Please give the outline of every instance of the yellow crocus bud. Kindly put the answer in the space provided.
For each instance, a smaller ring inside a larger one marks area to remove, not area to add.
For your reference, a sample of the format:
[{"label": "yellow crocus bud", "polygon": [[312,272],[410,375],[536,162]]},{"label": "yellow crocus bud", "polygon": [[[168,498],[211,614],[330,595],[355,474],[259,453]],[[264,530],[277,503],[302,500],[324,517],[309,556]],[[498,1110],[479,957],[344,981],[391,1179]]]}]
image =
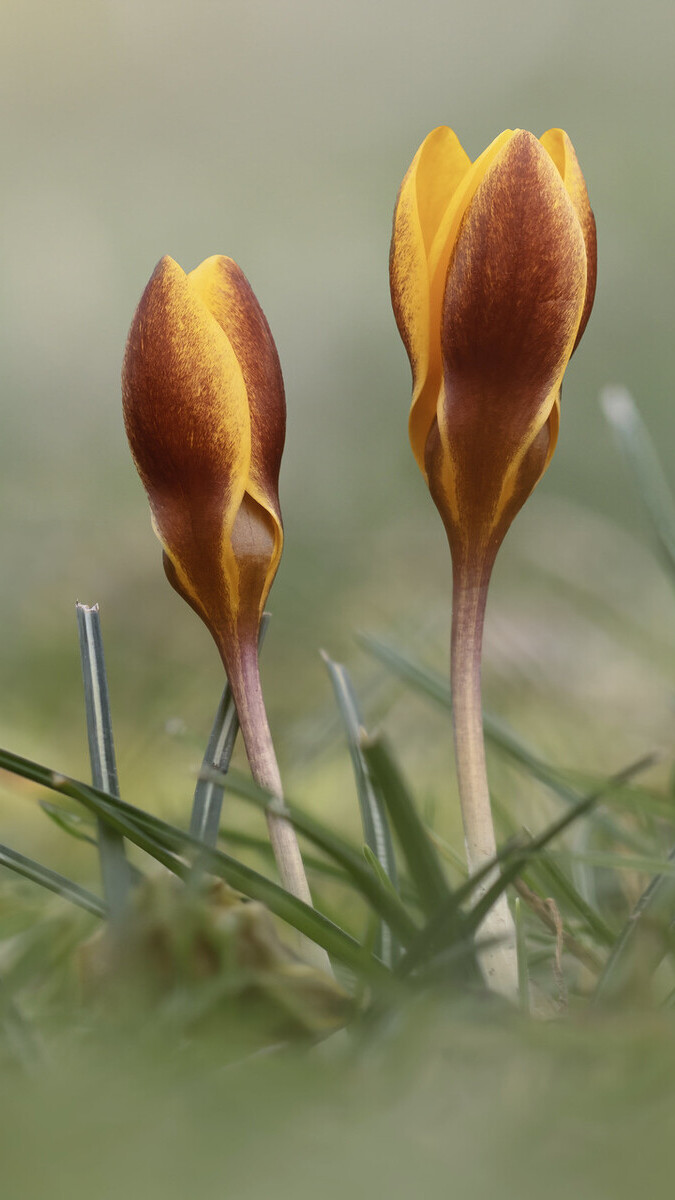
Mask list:
[{"label": "yellow crocus bud", "polygon": [[593,302],[596,273],[595,226],[584,182],[571,141],[562,130],[549,130],[539,141],[527,130],[505,131],[472,164],[452,130],[442,126],[427,135],[403,181],[396,206],[390,264],[391,291],[396,320],[413,368],[413,397],[409,426],[412,448],[443,519],[455,562],[468,559],[488,565],[512,520],[548,466],[558,436],[560,388],[567,363],[584,330]]},{"label": "yellow crocus bud", "polygon": [[412,448],[446,526],[454,558],[492,559],[510,523],[548,466],[556,444],[562,376],[590,316],[596,280],[596,225],[573,145],[563,130],[549,130],[540,140],[524,130],[504,130],[473,164],[451,129],[441,126],[423,141],[402,183],[395,212],[390,277],[395,317],[412,364],[413,388],[410,429]]},{"label": "yellow crocus bud", "polygon": [[283,536],[278,494],[278,477],[285,436],[285,396],[278,355],[267,321],[242,270],[229,258],[215,255],[187,274],[168,256],[159,262],[143,294],[129,332],[122,377],[125,424],[134,460],[149,498],[154,529],[163,547],[165,571],[171,584],[206,623],[220,652],[233,694],[250,764],[256,781],[277,799],[268,812],[270,836],[282,879],[287,889],[308,903],[312,902],[293,828],[285,817],[281,781],[265,712],[258,667],[258,636],[262,611],[281,557]]},{"label": "yellow crocus bud", "polygon": [[[525,130],[506,130],[472,163],[452,130],[441,126],[426,137],[403,180],[395,211],[390,263],[391,293],[396,320],[411,363],[414,389],[408,429],[412,448],[445,525],[453,560],[452,692],[456,763],[469,866],[473,871],[496,853],[484,754],[480,674],[483,625],[488,584],[497,551],[510,524],[549,464],[558,436],[562,377],[589,318],[596,282],[595,223],[573,145],[563,130],[549,130],[540,140]],[[503,894],[482,927],[492,944],[483,957],[485,974],[497,989],[513,996],[517,985],[514,928]]]},{"label": "yellow crocus bud", "polygon": [[187,274],[168,256],[159,261],[132,320],[123,367],[123,396],[125,423],[133,457],[149,498],[155,531],[163,547],[168,580],[205,622],[218,645],[233,688],[247,654],[254,654],[262,611],[280,559],[283,537],[278,495],[278,476],[285,435],[285,405],[283,381],[276,348],[264,314],[242,270],[229,258],[215,255]]}]

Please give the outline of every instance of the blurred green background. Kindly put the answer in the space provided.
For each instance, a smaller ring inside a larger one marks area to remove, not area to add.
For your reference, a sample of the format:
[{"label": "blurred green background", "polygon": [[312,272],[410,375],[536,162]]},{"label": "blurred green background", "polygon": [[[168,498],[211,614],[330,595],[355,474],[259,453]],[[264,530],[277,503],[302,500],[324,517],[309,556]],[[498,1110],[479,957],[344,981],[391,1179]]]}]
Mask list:
[{"label": "blurred green background", "polygon": [[[349,661],[368,698],[378,679],[351,640],[356,627],[387,632],[440,666],[448,653],[450,566],[442,528],[407,445],[409,367],[390,312],[386,262],[396,189],[420,141],[437,123],[451,124],[473,158],[505,126],[568,129],[582,164],[599,227],[599,287],[593,318],[566,380],[560,444],[551,470],[507,540],[498,566],[488,620],[486,697],[548,756],[589,768],[613,768],[670,736],[673,655],[670,592],[647,547],[640,508],[596,406],[600,386],[618,380],[633,389],[673,474],[671,390],[675,159],[671,154],[675,10],[670,2],[424,0],[402,3],[227,0],[4,0],[0,79],[3,108],[0,359],[3,371],[0,482],[4,566],[0,622],[0,732],[4,743],[77,775],[87,771],[74,599],[102,605],[122,785],[128,799],[182,811],[221,687],[220,665],[206,631],[165,583],[145,501],[127,450],[121,421],[119,371],[130,317],[158,257],[168,252],[188,269],[216,251],[232,255],[247,273],[274,330],[288,387],[288,439],[281,481],[287,547],[271,600],[274,622],[265,650],[265,679],[282,765],[293,789],[311,793],[319,779],[324,800],[357,817],[347,767],[333,770],[328,683],[316,652],[320,646]],[[444,779],[452,774],[449,738],[444,722],[405,695],[388,716],[408,769]],[[12,783],[2,792],[2,838],[34,851],[43,825],[24,826],[31,804]]]},{"label": "blurred green background", "polygon": [[[500,556],[488,613],[485,701],[550,761],[592,772],[610,771],[657,747],[671,757],[675,651],[672,594],[634,490],[597,407],[599,388],[620,381],[635,394],[673,478],[672,400],[675,157],[673,153],[675,10],[671,0],[511,0],[389,0],[282,0],[2,0],[1,369],[0,509],[3,579],[0,595],[0,741],[74,775],[88,775],[74,600],[101,604],[124,797],[182,821],[223,679],[208,633],[168,586],[122,427],[119,373],[130,318],[155,263],[166,252],[188,269],[215,252],[232,255],[249,277],[275,333],[287,384],[288,438],[281,481],[286,543],[263,660],[272,725],[289,791],[359,837],[356,798],[319,647],[350,663],[370,722],[384,719],[425,812],[460,847],[448,722],[414,695],[385,681],[353,640],[357,628],[385,634],[440,670],[448,663],[450,567],[443,531],[407,444],[409,367],[390,312],[387,268],[391,215],[399,183],[421,139],[438,123],[454,126],[472,158],[504,127],[565,127],[575,143],[599,225],[599,283],[595,311],[566,380],[560,441],[552,467],[512,529]],[[2,1105],[3,1175],[15,1195],[175,1196],[362,1195],[476,1195],[612,1197],[671,1194],[673,1017],[599,1018],[507,1029],[474,1002],[467,1022],[423,1010],[404,1015],[381,1054],[375,1041],[344,1067],[325,1056],[297,1064],[275,1056],[225,1070],[221,1045],[165,1045],[162,1025],[149,1022],[150,1061],[140,1038],[110,1035],[109,1058],[92,1068],[90,1033],[74,999],[49,1043],[49,1071],[12,1080]],[[93,852],[58,833],[37,808],[37,790],[7,777],[0,782],[0,839],[99,888]],[[3,872],[0,908],[7,936],[31,921],[44,940],[43,894]],[[545,792],[497,761],[490,763],[494,793],[539,827],[547,817]],[[57,920],[70,920],[62,902],[52,901]]]}]

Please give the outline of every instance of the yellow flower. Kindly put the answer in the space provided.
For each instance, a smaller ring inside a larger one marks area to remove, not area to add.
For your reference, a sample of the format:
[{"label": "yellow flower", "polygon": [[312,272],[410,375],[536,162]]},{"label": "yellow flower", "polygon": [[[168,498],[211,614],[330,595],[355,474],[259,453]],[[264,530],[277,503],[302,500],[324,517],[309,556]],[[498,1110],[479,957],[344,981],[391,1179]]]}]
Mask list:
[{"label": "yellow flower", "polygon": [[584,330],[592,306],[596,274],[595,225],[581,171],[570,138],[561,130],[550,130],[539,140],[524,130],[504,131],[472,164],[452,130],[441,126],[426,137],[403,180],[395,211],[390,266],[391,290],[396,320],[413,368],[413,397],[409,426],[412,448],[445,523],[455,563],[479,559],[487,567],[512,520],[548,466],[558,434],[560,389],[567,363]]},{"label": "yellow flower", "polygon": [[143,294],[130,328],[123,370],[123,395],[125,422],[133,457],[149,498],[155,531],[163,546],[165,569],[170,582],[205,622],[214,637],[234,686],[242,645],[255,647],[263,608],[280,559],[283,538],[278,496],[278,478],[285,433],[285,404],[283,382],[277,352],[266,319],[242,271],[231,259],[215,255],[187,274],[168,256],[160,261]]}]

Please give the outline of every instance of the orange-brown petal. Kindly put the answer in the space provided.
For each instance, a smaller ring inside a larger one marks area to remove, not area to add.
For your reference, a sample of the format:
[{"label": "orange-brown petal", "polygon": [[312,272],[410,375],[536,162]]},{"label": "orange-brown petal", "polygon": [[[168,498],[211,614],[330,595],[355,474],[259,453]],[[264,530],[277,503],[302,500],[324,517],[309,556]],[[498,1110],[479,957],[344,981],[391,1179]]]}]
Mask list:
[{"label": "orange-brown petal", "polygon": [[[522,493],[519,472],[542,427],[549,421],[576,337],[586,292],[586,252],[579,220],[561,178],[548,153],[530,133],[517,131],[491,164],[466,212],[450,265],[445,294],[443,328],[444,389],[438,405],[438,425],[442,454],[434,456],[434,472],[442,471],[443,479],[434,481],[434,493],[444,497],[446,523],[464,545],[484,543],[512,509],[512,501]],[[548,458],[549,437],[541,463],[542,471]],[[539,464],[543,438],[538,440],[536,459]]]},{"label": "orange-brown petal", "polygon": [[236,606],[237,574],[231,555],[222,551],[229,539],[245,492],[251,453],[251,436],[245,385],[239,362],[225,333],[196,293],[181,268],[168,257],[160,261],[143,295],[130,328],[123,370],[123,397],[126,428],[135,463],[149,496],[154,525],[170,561],[176,587],[212,628],[229,622]]},{"label": "orange-brown petal", "polygon": [[594,300],[597,277],[597,240],[595,219],[591,208],[585,181],[572,142],[564,130],[558,129],[550,129],[539,140],[551,156],[563,180],[580,222],[585,242],[587,258],[587,278],[585,302],[575,344],[575,349],[581,339],[590,315]]}]

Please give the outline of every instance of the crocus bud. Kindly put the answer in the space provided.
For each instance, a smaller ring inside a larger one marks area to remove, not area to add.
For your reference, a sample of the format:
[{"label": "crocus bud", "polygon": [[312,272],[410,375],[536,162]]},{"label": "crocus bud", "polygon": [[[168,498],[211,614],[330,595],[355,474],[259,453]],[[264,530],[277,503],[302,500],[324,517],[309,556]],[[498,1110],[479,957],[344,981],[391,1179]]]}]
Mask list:
[{"label": "crocus bud", "polygon": [[[206,623],[220,651],[232,691],[251,768],[257,783],[276,797],[267,814],[272,846],[284,886],[303,901],[312,902],[295,833],[283,806],[283,790],[266,715],[258,668],[258,635],[263,608],[280,559],[283,537],[278,495],[278,477],[285,436],[285,396],[278,355],[267,321],[242,271],[229,257],[213,256],[187,275],[170,257],[162,258],[147,286],[131,324],[123,368],[123,395],[125,422],[133,457],[149,498],[154,528],[163,546],[165,571],[171,584]],[[321,950],[321,966],[329,961]]]},{"label": "crocus bud", "polygon": [[[551,130],[539,140],[523,130],[503,132],[472,165],[452,130],[441,126],[426,137],[403,180],[395,211],[390,263],[391,291],[396,320],[413,368],[413,396],[409,424],[411,445],[445,525],[453,561],[453,607],[451,663],[455,757],[469,869],[473,871],[493,859],[496,849],[486,768],[482,722],[481,679],[482,635],[489,578],[499,546],[513,519],[545,471],[556,445],[563,374],[588,320],[593,301],[596,272],[595,226],[584,182],[570,139],[562,130]],[[512,997],[518,988],[515,930],[504,892],[483,920],[481,932],[486,947],[479,957],[490,985]],[[484,892],[495,876],[486,876],[478,890]]]},{"label": "crocus bud", "polygon": [[539,140],[524,130],[504,131],[472,165],[453,131],[441,126],[426,137],[403,181],[396,206],[390,265],[391,289],[396,320],[413,368],[413,397],[409,426],[412,448],[444,521],[455,564],[492,561],[506,530],[544,472],[553,454],[558,431],[560,390],[567,363],[586,326],[593,300],[596,272],[595,224],[573,146],[563,130],[551,130]]},{"label": "crocus bud", "polygon": [[123,395],[125,422],[133,457],[149,498],[155,530],[164,550],[164,564],[169,581],[206,623],[217,644],[235,690],[243,653],[255,650],[262,611],[280,559],[283,538],[278,496],[278,478],[285,433],[285,400],[279,358],[266,319],[243,272],[231,259],[215,255],[187,274],[169,257],[162,258],[152,275],[132,321],[123,368]]}]

